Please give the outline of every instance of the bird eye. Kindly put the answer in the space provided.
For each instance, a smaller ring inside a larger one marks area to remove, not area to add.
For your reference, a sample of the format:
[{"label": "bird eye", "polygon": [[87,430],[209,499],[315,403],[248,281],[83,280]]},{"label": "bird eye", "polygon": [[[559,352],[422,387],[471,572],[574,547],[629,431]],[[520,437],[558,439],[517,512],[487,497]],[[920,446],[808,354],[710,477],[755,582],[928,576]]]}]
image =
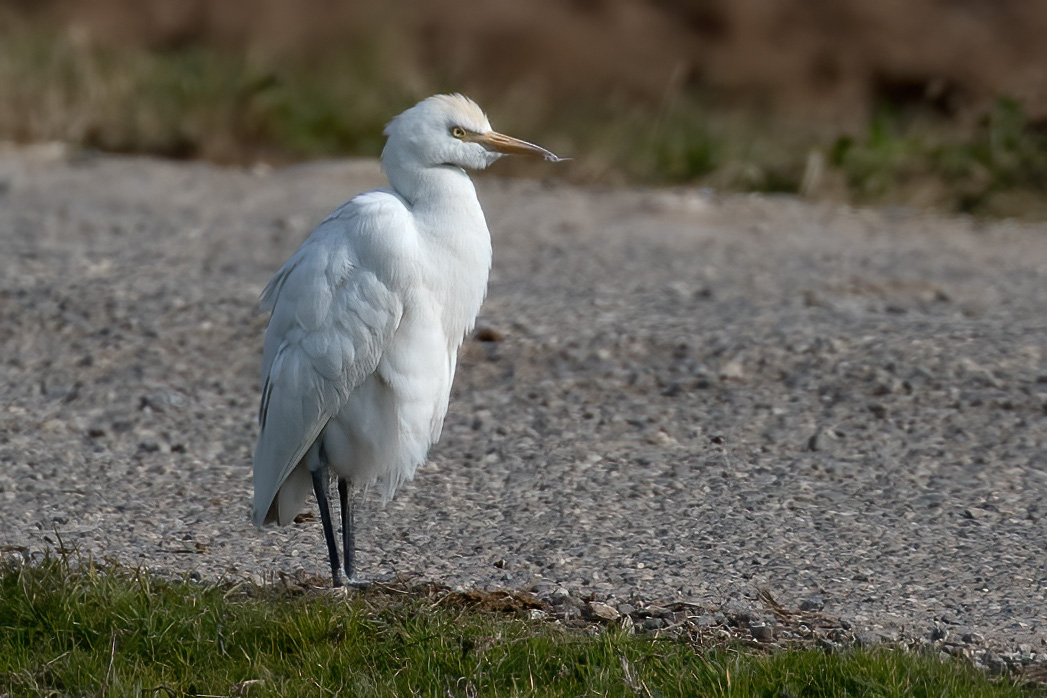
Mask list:
[{"label": "bird eye", "polygon": [[452,136],[460,139],[465,137],[466,131],[462,127],[456,126],[451,129]]}]

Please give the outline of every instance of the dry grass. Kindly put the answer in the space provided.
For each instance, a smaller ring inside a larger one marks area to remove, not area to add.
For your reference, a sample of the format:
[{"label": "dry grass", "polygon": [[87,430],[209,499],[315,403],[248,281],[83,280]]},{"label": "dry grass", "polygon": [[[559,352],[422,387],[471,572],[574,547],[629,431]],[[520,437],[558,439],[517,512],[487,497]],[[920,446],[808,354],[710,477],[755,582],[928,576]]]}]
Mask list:
[{"label": "dry grass", "polygon": [[[1047,218],[1047,130],[1025,118],[1021,103],[1001,99],[983,120],[963,125],[912,105],[884,103],[861,134],[805,125],[757,111],[719,106],[716,98],[671,80],[659,102],[631,101],[618,95],[533,107],[516,90],[479,96],[499,126],[576,158],[570,167],[557,170],[578,182],[696,184],[730,190],[780,192],[866,204],[895,204],[1003,216]],[[408,76],[382,59],[379,49],[361,44],[296,59],[273,53],[218,50],[194,43],[165,51],[94,43],[84,33],[55,31],[8,17],[0,25],[0,139],[27,142],[60,140],[83,148],[239,163],[263,160],[277,164],[318,157],[379,154],[387,118],[432,91],[450,89],[434,67],[431,75]]]}]

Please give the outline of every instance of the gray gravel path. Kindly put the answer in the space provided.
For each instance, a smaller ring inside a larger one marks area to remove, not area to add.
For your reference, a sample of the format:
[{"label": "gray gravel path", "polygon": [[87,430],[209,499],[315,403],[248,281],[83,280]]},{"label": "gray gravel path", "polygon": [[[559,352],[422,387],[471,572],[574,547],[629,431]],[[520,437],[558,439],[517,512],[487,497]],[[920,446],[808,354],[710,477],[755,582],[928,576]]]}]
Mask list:
[{"label": "gray gravel path", "polygon": [[[715,197],[692,191],[603,190],[484,178],[479,185],[495,240],[495,266],[478,336],[466,343],[443,439],[417,477],[383,510],[372,497],[361,506],[360,572],[377,580],[401,573],[468,589],[505,587],[637,605],[690,601],[705,608],[766,614],[757,593],[766,587],[786,607],[819,607],[860,631],[888,639],[954,636],[1035,659],[1047,637],[1047,227],[936,216],[899,210],[871,211],[760,197]],[[262,318],[255,300],[271,274],[326,212],[352,194],[382,181],[374,161],[342,161],[255,172],[144,159],[68,156],[58,147],[0,152],[0,546],[10,554],[33,555],[62,541],[85,552],[164,573],[228,579],[327,575],[318,520],[259,533],[248,521]]]}]

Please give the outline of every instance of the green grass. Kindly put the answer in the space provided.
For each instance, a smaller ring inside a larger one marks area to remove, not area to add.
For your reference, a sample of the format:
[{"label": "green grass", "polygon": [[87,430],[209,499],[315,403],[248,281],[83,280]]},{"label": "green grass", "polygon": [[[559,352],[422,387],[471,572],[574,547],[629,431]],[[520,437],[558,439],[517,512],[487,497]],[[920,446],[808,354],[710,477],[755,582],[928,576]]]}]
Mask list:
[{"label": "green grass", "polygon": [[[728,190],[795,193],[862,204],[901,204],[980,214],[1047,218],[1047,129],[1026,119],[1021,103],[1002,97],[980,122],[959,124],[918,104],[881,104],[863,132],[842,133],[828,125],[790,123],[755,109],[724,108],[714,95],[676,85],[659,104],[629,101],[616,94],[583,101],[536,95],[477,94],[498,125],[575,158],[569,166],[557,168],[557,174],[585,182],[706,185]],[[239,163],[260,159],[281,163],[326,156],[379,155],[383,143],[382,128],[390,117],[429,93],[458,88],[439,78],[440,65],[423,76],[401,66],[380,39],[315,51],[311,57],[228,51],[193,43],[166,50],[99,44],[73,32],[61,32],[0,14],[0,140],[23,142],[58,140],[83,148]]]},{"label": "green grass", "polygon": [[401,595],[376,591],[350,597],[155,580],[146,574],[81,565],[73,569],[67,559],[49,558],[34,566],[7,566],[0,577],[0,696],[235,696],[348,695],[357,696],[449,695],[652,696],[905,696],[1026,697],[1043,694],[1005,679],[991,679],[963,662],[888,650],[829,653],[813,650],[755,653],[729,647],[699,649],[682,640],[650,639],[615,629],[574,629],[513,614],[479,610],[438,595]]},{"label": "green grass", "polygon": [[1029,213],[1042,218],[1046,210],[1032,201],[1043,199],[1047,189],[1047,132],[1042,125],[1029,123],[1020,102],[1001,97],[975,129],[966,134],[928,118],[915,118],[896,109],[883,107],[873,116],[867,134],[861,139],[839,137],[831,151],[831,164],[846,175],[849,188],[858,200],[874,202],[897,196],[914,185],[937,184],[936,203],[954,210],[976,213],[1001,215]]}]

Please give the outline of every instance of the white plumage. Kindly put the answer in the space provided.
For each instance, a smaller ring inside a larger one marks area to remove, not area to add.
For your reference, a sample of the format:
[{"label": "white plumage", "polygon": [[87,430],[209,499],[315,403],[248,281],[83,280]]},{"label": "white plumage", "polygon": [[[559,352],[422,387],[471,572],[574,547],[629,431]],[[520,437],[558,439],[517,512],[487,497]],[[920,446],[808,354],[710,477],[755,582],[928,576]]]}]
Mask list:
[{"label": "white plumage", "polygon": [[384,498],[392,497],[403,481],[410,480],[441,432],[461,341],[472,327],[485,295],[492,250],[484,214],[465,168],[484,169],[504,153],[535,154],[555,161],[559,158],[537,146],[493,132],[485,115],[475,103],[460,95],[436,95],[399,114],[387,127],[382,162],[391,187],[357,196],[330,214],[274,276],[262,294],[263,307],[272,313],[265,337],[261,377],[260,433],[254,459],[254,523],[290,523],[302,509],[311,490],[318,496],[336,586],[341,582],[326,501],[327,467],[339,478],[347,573],[353,579],[351,517],[346,511],[345,483],[377,487]]}]

